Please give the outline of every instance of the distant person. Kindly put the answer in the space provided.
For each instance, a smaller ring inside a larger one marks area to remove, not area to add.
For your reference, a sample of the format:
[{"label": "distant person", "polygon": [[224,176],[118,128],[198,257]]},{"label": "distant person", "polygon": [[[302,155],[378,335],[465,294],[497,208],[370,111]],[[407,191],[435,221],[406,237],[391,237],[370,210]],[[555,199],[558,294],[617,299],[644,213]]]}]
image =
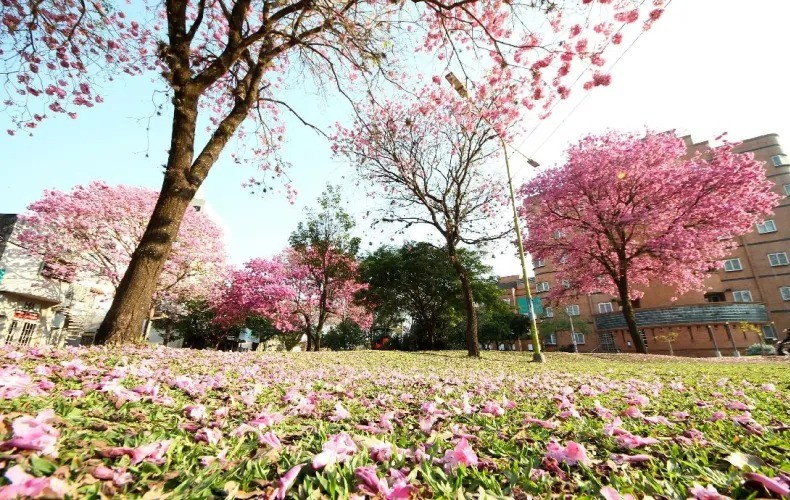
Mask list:
[{"label": "distant person", "polygon": [[784,355],[788,354],[788,348],[790,348],[790,328],[785,330],[786,336],[783,340],[777,343],[777,355]]}]

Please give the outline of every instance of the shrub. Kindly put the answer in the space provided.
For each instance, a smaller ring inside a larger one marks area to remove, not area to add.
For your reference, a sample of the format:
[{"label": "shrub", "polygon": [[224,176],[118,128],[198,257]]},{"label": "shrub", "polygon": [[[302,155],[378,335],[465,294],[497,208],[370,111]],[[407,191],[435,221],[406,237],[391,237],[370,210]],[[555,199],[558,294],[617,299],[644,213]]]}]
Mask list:
[{"label": "shrub", "polygon": [[770,355],[775,355],[776,351],[775,347],[771,345],[763,344],[756,343],[749,346],[746,351],[747,355],[752,356],[757,356],[761,355],[765,356]]}]

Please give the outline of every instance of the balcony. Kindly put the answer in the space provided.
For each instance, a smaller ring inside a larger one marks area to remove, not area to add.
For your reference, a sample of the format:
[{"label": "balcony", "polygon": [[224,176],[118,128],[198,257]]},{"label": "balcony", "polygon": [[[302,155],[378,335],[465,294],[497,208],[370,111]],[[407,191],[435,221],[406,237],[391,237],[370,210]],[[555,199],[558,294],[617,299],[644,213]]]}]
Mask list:
[{"label": "balcony", "polygon": [[[651,327],[720,324],[728,322],[733,323],[747,322],[760,324],[769,322],[767,311],[764,304],[752,302],[718,302],[653,308],[635,309],[636,322],[639,327]],[[621,311],[593,315],[597,331],[626,329],[627,325]]]}]

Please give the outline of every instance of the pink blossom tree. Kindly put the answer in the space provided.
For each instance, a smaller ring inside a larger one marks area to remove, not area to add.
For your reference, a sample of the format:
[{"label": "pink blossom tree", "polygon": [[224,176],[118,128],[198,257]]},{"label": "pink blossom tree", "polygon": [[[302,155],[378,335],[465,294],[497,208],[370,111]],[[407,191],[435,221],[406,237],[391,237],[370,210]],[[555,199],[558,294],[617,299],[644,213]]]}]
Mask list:
[{"label": "pink blossom tree", "polygon": [[[162,187],[150,220],[117,287],[116,297],[100,329],[100,338],[121,342],[135,338],[147,311],[192,197],[235,134],[245,144],[257,142],[250,157],[265,170],[282,168],[275,154],[285,134],[279,111],[298,113],[293,105],[283,101],[282,85],[294,70],[334,89],[352,100],[353,81],[361,88],[402,81],[405,73],[397,54],[408,46],[454,65],[480,68],[492,78],[512,80],[528,97],[508,105],[547,110],[554,99],[567,97],[570,90],[565,81],[584,62],[596,70],[583,87],[609,84],[608,75],[600,73],[605,49],[622,41],[620,26],[644,19],[645,28],[661,15],[662,0],[634,5],[631,1],[573,0],[562,6],[554,2],[515,3],[499,0],[394,2],[378,0],[344,0],[340,2],[245,0],[152,0],[125,5],[88,0],[8,0],[0,3],[0,73],[5,74],[3,102],[15,125],[7,133],[33,129],[51,115],[65,114],[75,119],[77,109],[101,104],[100,83],[124,75],[160,74],[172,106],[171,140]],[[199,113],[208,112],[206,140],[196,142]]]},{"label": "pink blossom tree", "polygon": [[[159,194],[150,189],[122,185],[110,186],[100,182],[94,182],[86,186],[76,186],[68,193],[55,190],[46,191],[41,199],[31,204],[22,219],[26,227],[19,239],[32,250],[42,255],[54,272],[59,275],[74,274],[76,278],[92,278],[106,281],[117,289],[145,230]],[[185,300],[211,296],[224,278],[225,254],[221,229],[203,212],[190,208],[186,213],[177,238],[154,288],[153,305],[147,313],[149,320],[155,310],[166,312]]]},{"label": "pink blossom tree", "polygon": [[495,159],[501,150],[500,133],[505,134],[517,113],[501,113],[497,106],[499,94],[486,100],[486,106],[479,110],[472,107],[466,99],[449,88],[434,84],[426,87],[413,98],[394,99],[381,105],[372,103],[362,111],[353,129],[340,128],[336,136],[335,149],[355,162],[362,177],[372,182],[377,197],[386,201],[382,220],[409,226],[416,224],[428,225],[440,235],[450,261],[460,282],[466,313],[466,343],[469,356],[479,356],[476,307],[470,270],[466,268],[459,252],[462,245],[480,246],[503,237],[512,231],[497,215],[505,200],[503,176],[497,174]]},{"label": "pink blossom tree", "polygon": [[571,284],[567,290],[559,286],[554,294],[604,292],[619,296],[626,323],[638,352],[647,352],[638,332],[631,300],[639,296],[638,288],[656,280],[676,286],[678,293],[703,288],[703,280],[737,245],[732,238],[745,233],[772,211],[778,199],[761,165],[750,153],[737,154],[731,142],[699,153],[688,154],[683,141],[672,134],[649,132],[645,135],[611,132],[601,136],[588,136],[569,149],[567,164],[545,171],[522,187],[523,205],[522,215],[530,231],[524,246],[535,258],[551,260],[555,267],[557,281],[566,280]]},{"label": "pink blossom tree", "polygon": [[249,315],[261,316],[271,320],[275,328],[284,331],[298,331],[306,333],[309,350],[319,350],[324,326],[334,321],[349,320],[367,329],[373,321],[369,311],[357,301],[357,294],[367,286],[356,280],[358,267],[357,261],[340,252],[331,251],[319,253],[313,248],[289,249],[272,259],[253,259],[231,275],[231,283],[216,305],[218,323],[228,326],[242,324]]}]

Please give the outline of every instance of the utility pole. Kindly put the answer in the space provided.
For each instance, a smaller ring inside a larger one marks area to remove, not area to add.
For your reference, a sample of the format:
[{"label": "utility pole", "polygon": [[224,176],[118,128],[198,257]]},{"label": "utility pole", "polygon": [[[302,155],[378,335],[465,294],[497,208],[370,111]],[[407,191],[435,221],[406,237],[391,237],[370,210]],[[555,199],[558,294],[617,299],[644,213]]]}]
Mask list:
[{"label": "utility pole", "polygon": [[[523,246],[522,236],[516,203],[506,142],[502,136],[491,123],[486,120],[486,122],[499,139],[502,145],[506,169],[511,205],[513,212],[513,216],[523,280],[525,288],[530,320],[530,326],[531,338],[533,346],[533,361],[541,363],[545,363],[545,357],[541,351],[535,310],[527,272],[525,254]],[[445,77],[459,95],[467,100],[474,106],[465,87],[451,71]],[[528,160],[531,165],[537,167],[538,163],[533,160]]]},{"label": "utility pole", "polygon": [[573,350],[574,353],[578,353],[578,347],[576,342],[575,333],[575,329],[572,315],[568,312],[566,307],[566,313],[568,316],[570,321],[571,331],[571,335]]}]

